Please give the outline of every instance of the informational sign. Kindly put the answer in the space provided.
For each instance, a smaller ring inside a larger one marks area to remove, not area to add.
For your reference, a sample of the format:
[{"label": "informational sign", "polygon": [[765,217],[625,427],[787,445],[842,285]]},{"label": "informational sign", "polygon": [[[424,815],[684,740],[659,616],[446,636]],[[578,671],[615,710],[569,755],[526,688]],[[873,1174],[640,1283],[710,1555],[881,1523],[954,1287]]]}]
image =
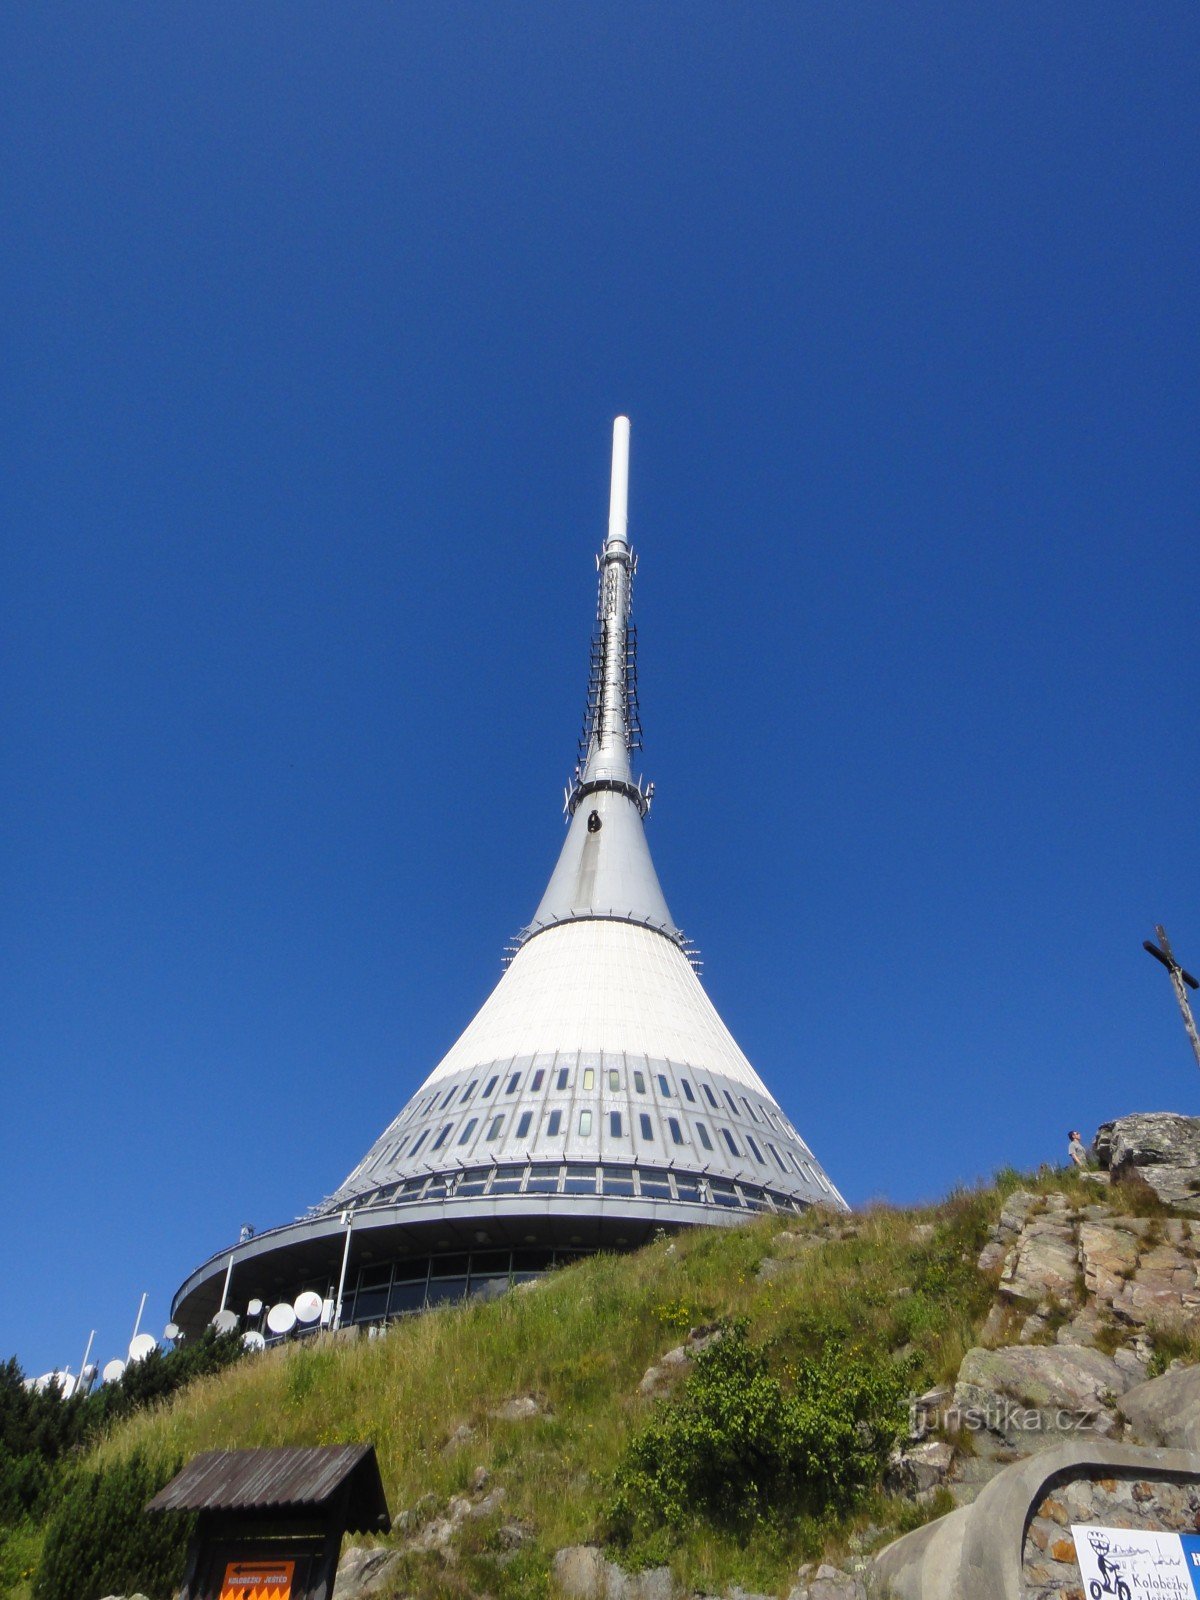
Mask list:
[{"label": "informational sign", "polygon": [[290,1560],[270,1561],[228,1562],[221,1593],[221,1600],[290,1600],[295,1566],[295,1562]]},{"label": "informational sign", "polygon": [[1072,1533],[1085,1594],[1092,1600],[1110,1596],[1117,1600],[1200,1600],[1200,1535],[1099,1527],[1092,1525],[1072,1525]]}]

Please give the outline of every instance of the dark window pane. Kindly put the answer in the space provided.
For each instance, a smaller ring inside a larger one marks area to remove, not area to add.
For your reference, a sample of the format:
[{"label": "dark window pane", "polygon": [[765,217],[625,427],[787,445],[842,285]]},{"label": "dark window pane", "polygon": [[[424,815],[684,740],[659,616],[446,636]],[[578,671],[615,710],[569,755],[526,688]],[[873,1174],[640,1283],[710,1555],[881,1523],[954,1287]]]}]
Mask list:
[{"label": "dark window pane", "polygon": [[426,1283],[423,1275],[420,1280],[394,1285],[389,1300],[389,1315],[398,1315],[420,1310],[425,1305]]},{"label": "dark window pane", "polygon": [[545,1075],[544,1069],[539,1069],[534,1073],[531,1085],[531,1092],[536,1092],[541,1089]]},{"label": "dark window pane", "polygon": [[695,1097],[690,1084],[687,1079],[680,1079],[681,1084],[685,1097],[689,1103],[695,1103]]},{"label": "dark window pane", "polygon": [[641,1135],[644,1140],[653,1140],[653,1129],[651,1119],[648,1114],[642,1113],[639,1117]]},{"label": "dark window pane", "polygon": [[621,1113],[615,1111],[610,1113],[609,1117],[610,1127],[610,1136],[618,1138],[622,1136],[622,1118]]},{"label": "dark window pane", "polygon": [[452,1255],[443,1257],[434,1257],[431,1262],[431,1277],[464,1276],[468,1269],[468,1257],[464,1255]]}]

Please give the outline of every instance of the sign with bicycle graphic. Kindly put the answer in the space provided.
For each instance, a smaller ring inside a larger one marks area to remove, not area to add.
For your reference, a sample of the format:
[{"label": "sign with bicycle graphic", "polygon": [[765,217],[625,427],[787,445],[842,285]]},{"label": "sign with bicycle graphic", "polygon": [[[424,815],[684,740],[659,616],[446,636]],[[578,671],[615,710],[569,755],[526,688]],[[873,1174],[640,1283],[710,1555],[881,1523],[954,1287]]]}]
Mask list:
[{"label": "sign with bicycle graphic", "polygon": [[1170,1600],[1200,1600],[1200,1535],[1099,1527],[1092,1525],[1072,1525],[1071,1529],[1085,1594],[1092,1600]]}]

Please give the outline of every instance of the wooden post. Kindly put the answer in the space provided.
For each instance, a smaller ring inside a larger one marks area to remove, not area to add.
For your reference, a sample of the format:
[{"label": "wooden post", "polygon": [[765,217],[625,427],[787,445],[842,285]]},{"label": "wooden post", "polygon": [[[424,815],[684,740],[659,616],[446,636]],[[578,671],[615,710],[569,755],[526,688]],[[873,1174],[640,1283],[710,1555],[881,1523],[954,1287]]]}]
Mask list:
[{"label": "wooden post", "polygon": [[1159,942],[1157,946],[1150,941],[1144,941],[1143,948],[1168,969],[1182,1017],[1199,1067],[1200,1065],[1200,1039],[1187,996],[1187,988],[1197,989],[1200,984],[1190,973],[1183,969],[1175,957],[1164,927],[1156,924],[1156,932]]}]

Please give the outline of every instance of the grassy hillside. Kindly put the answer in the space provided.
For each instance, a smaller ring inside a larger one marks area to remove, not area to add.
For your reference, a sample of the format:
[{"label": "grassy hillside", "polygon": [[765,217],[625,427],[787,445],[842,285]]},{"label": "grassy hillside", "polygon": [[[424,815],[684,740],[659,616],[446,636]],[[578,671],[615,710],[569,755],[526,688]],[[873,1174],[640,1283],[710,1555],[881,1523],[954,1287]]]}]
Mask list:
[{"label": "grassy hillside", "polygon": [[[497,1515],[464,1525],[451,1563],[438,1553],[407,1555],[399,1592],[420,1597],[546,1594],[550,1558],[558,1546],[604,1538],[604,1508],[621,1453],[658,1404],[636,1392],[646,1368],[697,1325],[744,1318],[781,1377],[834,1341],[897,1367],[913,1391],[953,1377],[991,1302],[993,1286],[975,1268],[979,1250],[1014,1178],[920,1212],[879,1207],[848,1218],[763,1219],[737,1229],[702,1231],[659,1241],[631,1256],[594,1258],[489,1304],[443,1309],[398,1324],[382,1338],[307,1342],[244,1361],[219,1376],[198,1381],[167,1405],[123,1422],[91,1455],[108,1463],[139,1448],[164,1459],[215,1447],[374,1440],[397,1528],[389,1542],[398,1544],[485,1468],[506,1496]],[[909,1504],[879,1495],[842,1519],[765,1521],[736,1535],[699,1521],[664,1534],[659,1547],[635,1549],[625,1561],[667,1558],[687,1583],[716,1593],[736,1581],[750,1588],[784,1592],[797,1564],[822,1549],[841,1550],[858,1521],[910,1527],[916,1514]],[[505,1399],[535,1395],[544,1414],[503,1422],[490,1415]],[[514,1556],[499,1536],[500,1524],[525,1523],[529,1537]],[[1077,1187],[1065,1177],[1043,1180],[1056,1187]]]}]

